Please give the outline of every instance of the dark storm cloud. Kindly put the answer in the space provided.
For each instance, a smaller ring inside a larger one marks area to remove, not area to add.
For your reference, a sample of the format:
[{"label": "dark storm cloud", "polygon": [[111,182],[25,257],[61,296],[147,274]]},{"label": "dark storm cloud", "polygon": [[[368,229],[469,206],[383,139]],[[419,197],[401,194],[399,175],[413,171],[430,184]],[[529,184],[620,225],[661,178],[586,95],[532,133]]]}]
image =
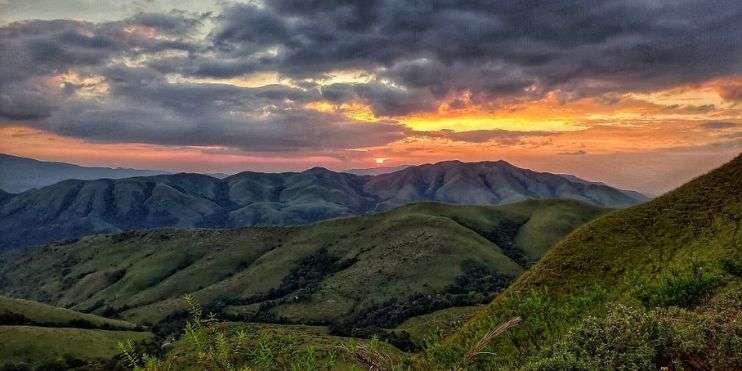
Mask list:
[{"label": "dark storm cloud", "polygon": [[407,128],[393,122],[369,123],[350,122],[339,115],[305,110],[302,105],[319,97],[319,92],[293,88],[282,85],[271,85],[254,88],[241,88],[224,84],[178,84],[169,82],[154,69],[119,67],[98,69],[106,78],[112,98],[102,101],[70,100],[33,126],[68,136],[103,142],[133,142],[172,145],[225,146],[255,151],[333,150],[358,147],[383,145],[406,137]]},{"label": "dark storm cloud", "polygon": [[[338,104],[353,101],[368,104],[376,115],[392,117],[419,112],[434,112],[444,100],[451,109],[465,108],[466,104],[488,105],[501,99],[533,99],[554,91],[563,99],[587,96],[616,97],[626,90],[649,90],[742,72],[742,29],[738,25],[742,12],[740,1],[479,1],[365,0],[361,1],[277,0],[259,6],[229,3],[219,15],[182,13],[142,13],[120,21],[96,23],[63,20],[17,22],[0,27],[0,117],[66,135],[101,141],[130,141],[178,145],[219,145],[257,150],[334,149],[381,145],[410,136],[423,136],[469,142],[512,141],[533,133],[491,131],[419,133],[391,121],[375,123],[352,122],[339,115],[305,109],[308,102],[323,100]],[[254,72],[276,72],[293,83],[253,88],[191,82],[187,78],[230,78]],[[77,82],[58,87],[53,77],[71,71],[101,79],[106,93],[89,99],[76,93],[93,87]],[[317,82],[336,70],[361,70],[370,75],[368,81],[322,85]],[[741,100],[737,85],[722,85],[719,93],[729,101]],[[674,109],[704,113],[716,107],[688,106]]]},{"label": "dark storm cloud", "polygon": [[194,31],[202,24],[202,20],[210,15],[201,15],[195,18],[187,13],[174,11],[166,14],[154,13],[140,13],[127,20],[130,24],[150,27],[164,33],[178,35],[186,35]]},{"label": "dark storm cloud", "polygon": [[104,142],[132,142],[171,145],[224,146],[253,151],[335,150],[355,147],[383,145],[406,137],[406,128],[394,123],[348,123],[338,116],[308,111],[288,111],[268,112],[260,115],[220,113],[213,110],[190,116],[156,106],[139,106],[135,104],[116,104],[108,106],[75,106],[57,111],[45,124],[64,135]]},{"label": "dark storm cloud", "polygon": [[437,101],[427,90],[421,89],[405,88],[392,86],[375,82],[368,83],[356,83],[332,84],[321,88],[322,96],[324,99],[334,103],[340,103],[350,101],[361,101],[369,104],[376,115],[387,116],[397,116],[417,112],[434,110],[437,106]]},{"label": "dark storm cloud", "polygon": [[95,72],[97,68],[111,63],[113,58],[134,57],[146,54],[170,50],[192,50],[199,47],[186,39],[176,37],[162,38],[153,38],[126,30],[128,26],[138,25],[140,20],[136,19],[98,24],[66,20],[17,22],[0,28],[0,101],[0,117],[25,120],[42,118],[48,116],[50,112],[63,103],[64,97],[54,91],[52,77],[66,72],[72,69],[85,72]]},{"label": "dark storm cloud", "polygon": [[[715,75],[739,71],[741,29],[736,25],[742,14],[742,7],[738,1],[668,1],[646,2],[611,1],[560,2],[512,1],[394,1],[324,2],[268,1],[266,6],[236,5],[227,9],[213,41],[227,55],[249,54],[262,47],[276,47],[279,51],[269,67],[296,76],[345,68],[367,68],[384,67],[383,75],[414,87],[425,87],[438,92],[464,88],[491,93],[514,94],[536,83],[546,89],[560,88],[574,91],[578,95],[597,94],[599,90],[634,88],[645,89],[708,78]],[[599,89],[588,85],[587,79],[605,80]],[[412,61],[428,59],[425,65],[417,65]],[[491,71],[492,64],[500,66],[498,70]],[[497,76],[506,76],[505,81],[498,81]]]}]

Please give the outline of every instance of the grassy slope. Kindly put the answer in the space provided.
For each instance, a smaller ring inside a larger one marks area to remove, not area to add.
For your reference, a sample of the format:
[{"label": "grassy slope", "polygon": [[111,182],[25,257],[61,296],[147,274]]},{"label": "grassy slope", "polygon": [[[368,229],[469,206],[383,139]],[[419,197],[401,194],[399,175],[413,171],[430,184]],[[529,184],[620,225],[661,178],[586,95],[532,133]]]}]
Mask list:
[{"label": "grassy slope", "polygon": [[77,327],[71,322],[76,321],[85,321],[95,328],[101,328],[105,327],[118,329],[122,330],[126,329],[131,330],[135,329],[136,325],[125,321],[110,319],[90,314],[86,314],[33,301],[0,296],[0,316],[12,314],[22,315],[30,321],[52,327]]},{"label": "grassy slope", "polygon": [[[306,300],[299,302],[288,301],[273,308],[273,313],[297,321],[325,321],[391,297],[400,297],[419,292],[438,292],[450,285],[461,271],[460,263],[468,258],[479,261],[501,274],[515,276],[523,272],[523,267],[504,254],[502,249],[514,250],[535,257],[573,228],[601,214],[604,210],[573,201],[541,200],[497,207],[459,206],[427,203],[411,205],[386,213],[329,221],[303,227],[283,228],[250,228],[222,231],[194,230],[161,230],[89,237],[68,245],[53,245],[28,251],[19,256],[5,256],[6,264],[0,263],[0,290],[15,296],[45,301],[78,310],[102,313],[108,308],[117,309],[126,320],[155,322],[183,306],[179,296],[192,291],[204,305],[219,297],[250,298],[278,287],[301,259],[325,248],[328,254],[341,262],[355,262],[340,271],[322,276],[320,287]],[[242,313],[253,311],[256,305],[232,305],[227,311]]]},{"label": "grassy slope", "polygon": [[[570,325],[589,313],[604,310],[606,303],[632,302],[631,292],[637,279],[650,280],[674,267],[687,265],[690,261],[703,262],[718,266],[721,261],[726,260],[742,263],[742,160],[740,156],[719,169],[696,179],[676,190],[647,203],[607,214],[579,228],[549,251],[541,260],[464,327],[440,346],[428,351],[427,358],[443,365],[454,362],[488,330],[514,316],[524,316],[523,308],[527,307],[529,290],[537,289],[546,292],[556,308],[567,308],[569,312],[559,319],[546,319],[549,328],[542,328],[543,336],[529,335],[527,325],[530,318],[504,336],[497,338],[490,348],[498,355],[490,358],[493,363],[483,366],[490,368],[514,368],[529,355],[529,351],[542,348],[561,336]],[[714,291],[714,295],[734,296],[740,292],[739,276],[726,275],[722,286]],[[597,295],[582,295],[586,292],[601,293]]]},{"label": "grassy slope", "polygon": [[[391,364],[399,365],[404,354],[386,343],[374,340],[350,338],[330,335],[327,328],[323,326],[291,325],[281,325],[254,323],[223,323],[207,330],[212,341],[219,338],[222,334],[226,335],[229,351],[223,353],[231,365],[238,369],[245,368],[252,370],[368,370],[368,366],[347,350],[360,346],[369,349],[378,349]],[[222,367],[198,357],[192,340],[184,336],[176,342],[173,346],[159,361],[155,369],[166,370],[188,370],[221,369]],[[399,369],[392,366],[383,369]]]},{"label": "grassy slope", "polygon": [[396,327],[396,330],[405,331],[410,334],[411,339],[415,344],[424,345],[426,341],[435,341],[438,337],[450,335],[455,332],[478,312],[483,309],[483,305],[473,306],[453,307],[418,316],[412,317]]},{"label": "grassy slope", "polygon": [[118,343],[129,339],[136,341],[147,339],[152,336],[150,332],[114,331],[91,329],[62,328],[36,327],[32,326],[0,326],[0,366],[3,362],[40,362],[56,360],[67,354],[80,359],[103,359],[110,358],[119,353]]},{"label": "grassy slope", "polygon": [[[0,323],[0,366],[4,362],[26,362],[37,363],[57,360],[67,354],[79,359],[107,359],[119,353],[117,343],[129,339],[136,341],[152,338],[152,333],[145,331],[134,331],[136,326],[130,323],[77,312],[31,301],[0,296],[0,317],[7,319],[12,315],[21,315],[34,324],[17,324],[11,325]],[[80,324],[83,320],[87,328],[77,328]]]}]

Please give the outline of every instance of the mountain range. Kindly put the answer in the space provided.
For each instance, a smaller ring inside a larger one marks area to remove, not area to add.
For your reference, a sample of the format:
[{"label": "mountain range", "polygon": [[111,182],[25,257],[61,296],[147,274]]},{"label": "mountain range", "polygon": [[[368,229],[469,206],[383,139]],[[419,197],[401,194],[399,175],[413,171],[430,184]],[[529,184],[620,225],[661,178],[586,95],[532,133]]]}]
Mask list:
[{"label": "mountain range", "polygon": [[373,176],[364,176],[334,172],[324,168],[314,168],[301,172],[273,173],[244,172],[221,179],[205,175],[187,173],[118,179],[67,180],[42,188],[0,197],[0,249],[17,248],[92,234],[161,227],[231,228],[258,225],[293,225],[310,223],[326,219],[384,211],[411,203],[431,201],[456,204],[499,205],[532,199],[566,198],[585,202],[599,207],[624,207],[644,201],[645,197],[639,194],[556,174],[542,173],[516,167],[504,161],[470,163],[449,161],[410,167],[395,172]]},{"label": "mountain range", "polygon": [[0,190],[10,193],[17,193],[36,188],[41,188],[64,180],[71,179],[89,180],[105,178],[115,179],[139,176],[147,176],[168,173],[160,170],[142,170],[123,168],[97,167],[86,167],[67,163],[42,161],[0,153]]}]

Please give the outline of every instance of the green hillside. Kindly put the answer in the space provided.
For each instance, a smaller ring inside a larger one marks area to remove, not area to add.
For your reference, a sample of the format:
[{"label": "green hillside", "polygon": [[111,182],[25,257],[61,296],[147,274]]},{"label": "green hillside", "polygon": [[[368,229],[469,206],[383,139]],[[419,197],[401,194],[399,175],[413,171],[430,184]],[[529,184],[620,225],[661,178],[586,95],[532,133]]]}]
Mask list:
[{"label": "green hillside", "polygon": [[0,339],[4,339],[0,345],[0,367],[5,363],[16,364],[46,365],[52,362],[68,362],[72,358],[75,362],[84,361],[107,360],[120,353],[117,343],[129,340],[136,341],[141,341],[152,338],[152,334],[148,332],[122,331],[116,331],[93,329],[65,328],[58,328],[27,326],[0,326]]},{"label": "green hillside", "polygon": [[137,327],[136,325],[125,321],[110,319],[90,314],[86,314],[33,301],[0,296],[0,325],[7,325],[12,319],[18,325],[24,324],[51,327],[79,327],[83,326],[89,328],[106,329],[133,330]]},{"label": "green hillside", "polygon": [[446,340],[429,348],[420,360],[422,367],[452,367],[489,330],[510,318],[521,317],[523,321],[505,335],[495,339],[483,355],[469,366],[485,369],[609,369],[623,367],[640,369],[679,366],[689,369],[739,369],[742,365],[742,327],[739,321],[742,305],[742,227],[742,155],[724,166],[650,202],[607,214],[579,228],[549,251],[542,259],[457,333]]},{"label": "green hillside", "polygon": [[152,323],[158,331],[167,332],[169,324],[184,319],[182,296],[191,292],[209,310],[229,320],[333,325],[336,333],[352,335],[355,327],[394,327],[409,317],[456,305],[470,305],[484,302],[505,287],[550,246],[576,227],[604,212],[599,208],[568,200],[536,200],[504,206],[459,206],[429,203],[409,205],[386,213],[327,221],[303,227],[267,228],[248,228],[233,230],[156,230],[87,237],[73,243],[52,245],[4,255],[0,264],[0,291],[10,295],[42,301],[76,310],[120,318],[137,323]]},{"label": "green hillside", "polygon": [[55,366],[59,367],[110,359],[119,353],[118,343],[129,340],[142,341],[154,337],[151,333],[143,330],[131,323],[77,312],[32,301],[0,296],[0,367],[12,365],[25,364],[43,368]]}]

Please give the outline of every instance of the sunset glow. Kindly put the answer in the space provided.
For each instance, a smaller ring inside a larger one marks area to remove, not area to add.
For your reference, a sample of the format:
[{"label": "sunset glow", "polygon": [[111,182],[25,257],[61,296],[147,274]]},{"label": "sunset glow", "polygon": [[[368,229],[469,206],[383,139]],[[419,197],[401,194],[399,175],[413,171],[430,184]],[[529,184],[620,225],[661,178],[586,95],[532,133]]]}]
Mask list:
[{"label": "sunset glow", "polygon": [[[324,14],[335,31],[310,33],[313,14],[294,14],[269,2],[258,6],[238,3],[203,5],[172,12],[162,6],[121,8],[107,18],[94,11],[59,21],[42,6],[17,7],[14,1],[0,3],[0,22],[0,54],[7,68],[0,70],[0,152],[40,159],[87,164],[213,172],[300,170],[317,165],[339,170],[379,165],[394,166],[454,159],[473,161],[502,159],[541,170],[564,172],[657,194],[738,154],[742,149],[742,72],[739,61],[739,26],[721,33],[699,19],[697,28],[709,27],[703,39],[668,20],[667,35],[636,35],[641,31],[602,29],[599,21],[579,23],[585,28],[561,37],[571,40],[563,45],[511,21],[506,9],[440,9],[438,13],[419,15],[434,24],[447,14],[503,20],[502,28],[486,31],[486,21],[470,29],[460,25],[456,38],[437,30],[458,25],[453,19],[430,29],[379,33],[391,18],[374,19],[378,27],[348,31],[337,13]],[[252,29],[260,25],[241,20],[265,17],[282,26],[282,31]],[[643,177],[649,174],[665,177],[684,174],[661,185],[647,185]],[[643,9],[658,19],[673,11],[685,18],[685,9]],[[565,26],[578,21],[555,10],[548,15]],[[48,56],[38,60],[30,45],[48,45]],[[655,61],[649,57],[672,55],[677,60]],[[602,39],[584,40],[591,33],[605,34]],[[492,40],[480,39],[479,33],[496,33]],[[674,43],[693,42],[693,52]],[[626,40],[651,40],[635,47]],[[631,19],[632,8],[617,9]],[[614,171],[603,171],[607,157]],[[66,45],[64,55],[53,45]],[[211,15],[187,12],[212,11]],[[521,44],[525,37],[535,42]],[[648,55],[635,56],[636,49]]]}]

